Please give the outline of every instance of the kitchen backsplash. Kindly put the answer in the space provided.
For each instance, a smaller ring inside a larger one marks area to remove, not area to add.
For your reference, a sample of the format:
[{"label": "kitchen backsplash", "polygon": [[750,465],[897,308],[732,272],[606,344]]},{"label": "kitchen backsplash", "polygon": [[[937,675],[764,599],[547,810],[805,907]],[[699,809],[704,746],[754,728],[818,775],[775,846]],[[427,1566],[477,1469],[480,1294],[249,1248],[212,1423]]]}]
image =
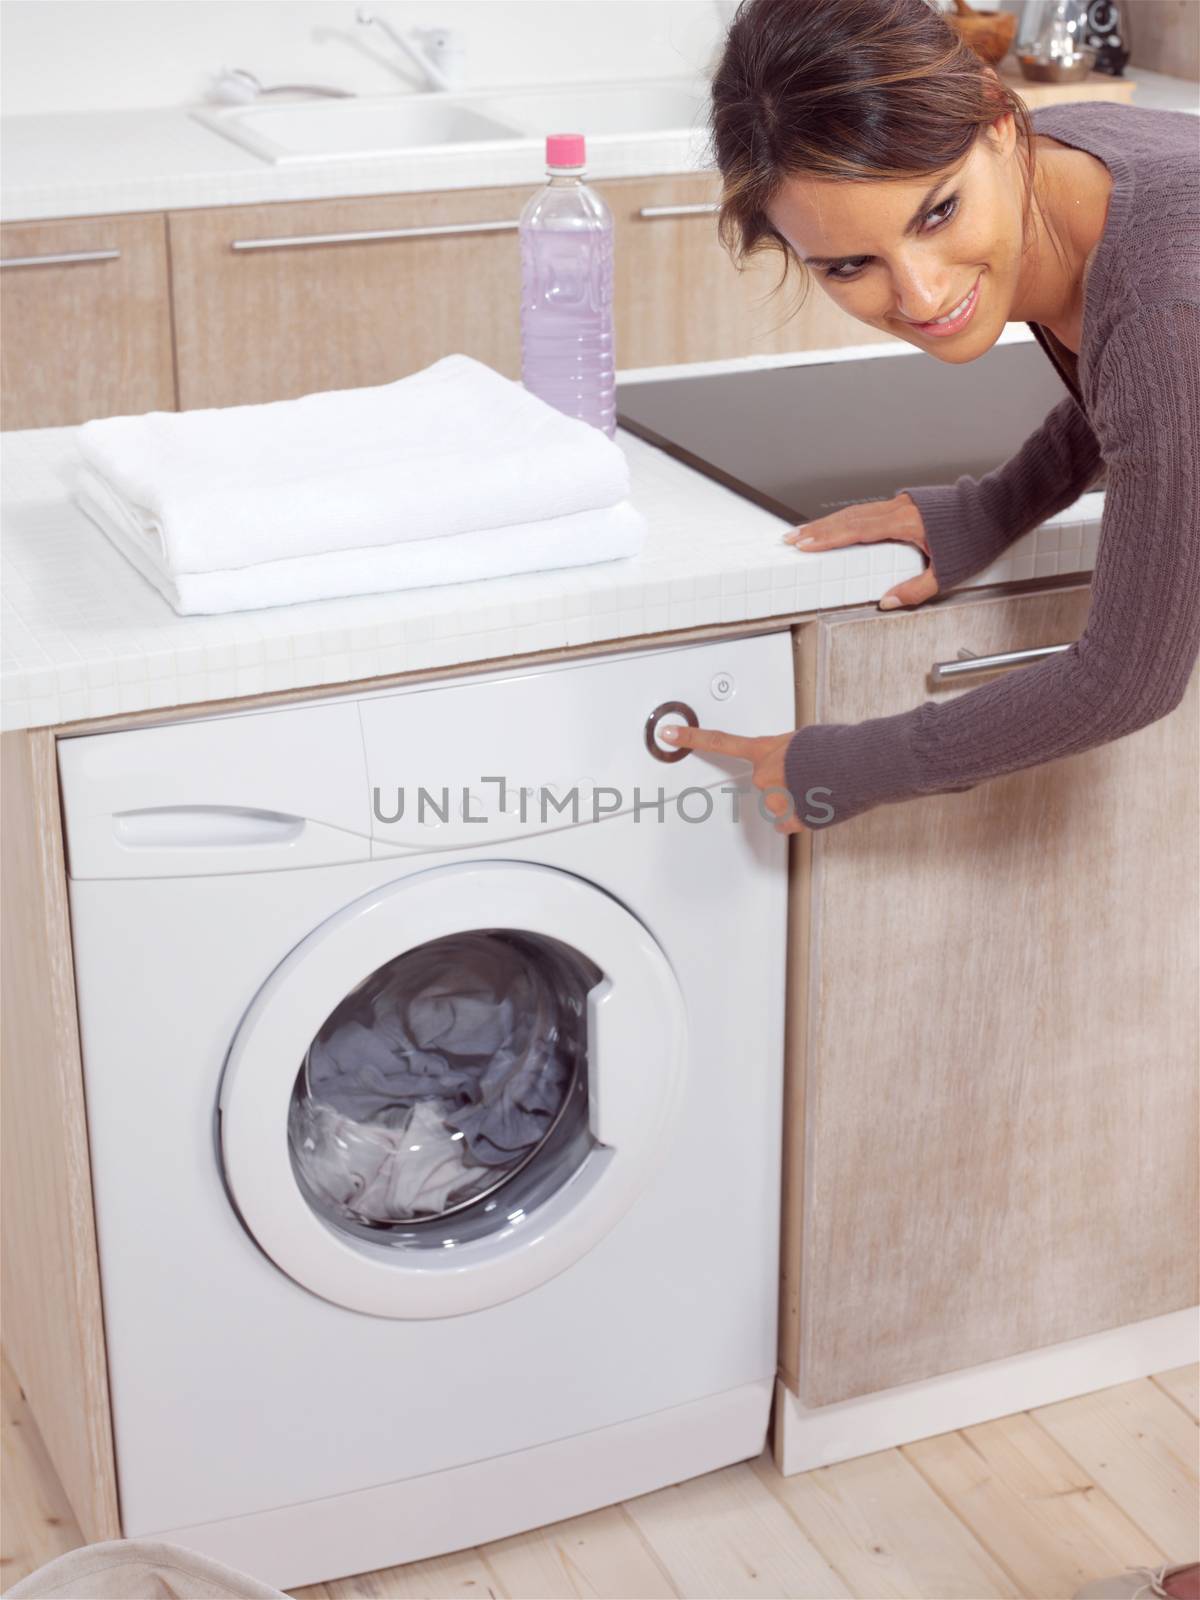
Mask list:
[{"label": "kitchen backsplash", "polygon": [[[57,0],[3,0],[4,51],[0,64],[0,109],[6,115],[183,106],[203,100],[211,75],[223,66],[247,68],[267,84],[320,82],[364,94],[404,92],[413,86],[411,68],[402,77],[391,64],[399,56],[378,30],[355,23],[356,0],[158,0],[90,0],[86,5]],[[678,76],[705,70],[724,36],[723,8],[714,0],[373,0],[371,8],[402,32],[415,27],[450,26],[466,45],[465,86],[508,82],[557,82]]]},{"label": "kitchen backsplash", "polygon": [[[4,49],[0,64],[0,110],[4,115],[188,106],[204,100],[212,76],[222,67],[246,67],[265,83],[320,82],[363,94],[407,92],[415,85],[380,32],[355,23],[356,0],[173,0],[148,5],[145,0],[3,0]],[[561,82],[677,76],[706,71],[714,62],[737,0],[378,0],[375,9],[398,29],[446,25],[458,31],[466,48],[466,87],[508,82]],[[1189,79],[1200,77],[1199,6],[1196,0],[1125,0],[1135,6],[1132,70],[1139,65]],[[1022,13],[1027,0],[984,0],[982,7]],[[953,10],[953,0],[929,0],[939,9]]]}]

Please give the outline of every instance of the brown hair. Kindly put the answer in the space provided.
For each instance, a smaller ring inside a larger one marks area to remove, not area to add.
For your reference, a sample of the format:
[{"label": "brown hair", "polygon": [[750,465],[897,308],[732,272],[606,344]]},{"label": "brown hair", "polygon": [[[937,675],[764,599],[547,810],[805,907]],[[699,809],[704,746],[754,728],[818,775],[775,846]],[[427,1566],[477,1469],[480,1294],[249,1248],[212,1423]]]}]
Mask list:
[{"label": "brown hair", "polygon": [[741,272],[748,258],[765,250],[781,250],[785,269],[773,293],[782,288],[794,259],[809,284],[809,274],[764,213],[783,180],[790,176],[866,181],[919,178],[953,166],[966,157],[979,134],[1008,109],[1014,114],[1027,177],[1021,225],[1026,232],[1035,166],[1034,132],[1024,100],[1008,85],[1002,83],[927,0],[741,0],[711,84],[711,146],[723,181],[717,236]]}]

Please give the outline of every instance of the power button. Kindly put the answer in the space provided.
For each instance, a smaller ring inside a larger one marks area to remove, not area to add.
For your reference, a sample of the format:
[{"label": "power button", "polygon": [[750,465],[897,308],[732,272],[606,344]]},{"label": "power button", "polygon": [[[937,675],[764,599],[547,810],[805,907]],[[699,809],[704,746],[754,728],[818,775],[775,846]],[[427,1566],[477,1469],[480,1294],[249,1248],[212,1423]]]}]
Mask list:
[{"label": "power button", "polygon": [[736,686],[732,673],[720,672],[713,676],[710,685],[710,690],[714,699],[718,701],[725,701],[731,698],[735,692]]},{"label": "power button", "polygon": [[658,731],[662,726],[683,725],[697,728],[699,720],[694,710],[684,702],[668,701],[658,705],[646,720],[644,727],[644,740],[649,753],[659,761],[673,763],[682,760],[690,753],[686,747],[674,748],[668,744],[659,742]]}]

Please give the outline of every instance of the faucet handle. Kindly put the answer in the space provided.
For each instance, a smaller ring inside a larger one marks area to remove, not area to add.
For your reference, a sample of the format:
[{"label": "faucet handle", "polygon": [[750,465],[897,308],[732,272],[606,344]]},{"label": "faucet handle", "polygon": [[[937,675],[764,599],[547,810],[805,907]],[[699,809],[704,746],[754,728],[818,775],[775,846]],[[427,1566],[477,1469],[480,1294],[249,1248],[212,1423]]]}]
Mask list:
[{"label": "faucet handle", "polygon": [[462,68],[466,52],[457,35],[448,27],[415,28],[402,35],[389,22],[366,5],[360,3],[356,12],[357,23],[378,28],[423,75],[423,88],[446,91],[462,87]]}]

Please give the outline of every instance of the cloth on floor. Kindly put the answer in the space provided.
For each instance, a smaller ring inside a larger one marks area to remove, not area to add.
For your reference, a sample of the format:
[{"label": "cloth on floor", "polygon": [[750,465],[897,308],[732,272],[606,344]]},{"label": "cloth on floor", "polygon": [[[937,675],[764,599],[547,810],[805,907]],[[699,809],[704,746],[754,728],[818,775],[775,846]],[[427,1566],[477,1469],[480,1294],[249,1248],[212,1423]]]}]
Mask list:
[{"label": "cloth on floor", "polygon": [[48,1562],[4,1592],[5,1600],[288,1600],[282,1592],[252,1576],[199,1553],[167,1541],[149,1538],[101,1542],[75,1549]]},{"label": "cloth on floor", "polygon": [[242,570],[264,562],[383,547],[525,524],[611,507],[629,496],[629,469],[622,449],[598,428],[563,413],[480,361],[457,352],[388,385],[321,392],[271,403],[105,418],[87,422],[78,429],[77,447],[87,470],[76,484],[84,499],[96,496],[96,476],[123,507],[122,524],[161,570],[174,576]]},{"label": "cloth on floor", "polygon": [[91,494],[74,493],[75,502],[179,615],[206,615],[432,586],[467,583],[529,572],[567,568],[636,556],[642,551],[649,530],[643,515],[626,499],[608,507],[490,529],[258,563],[252,566],[188,574],[173,574],[163,566],[155,545],[130,523],[128,512],[106,487]]},{"label": "cloth on floor", "polygon": [[462,1134],[473,1162],[492,1167],[511,1165],[542,1140],[562,1104],[570,1083],[575,1042],[560,1027],[560,996],[586,989],[562,960],[541,949],[533,960],[523,947],[485,933],[464,933],[421,945],[383,968],[342,1003],[308,1050],[307,1081],[310,1096],[360,1123],[370,1123],[392,1108],[434,1098],[446,1105],[445,1126]]}]

